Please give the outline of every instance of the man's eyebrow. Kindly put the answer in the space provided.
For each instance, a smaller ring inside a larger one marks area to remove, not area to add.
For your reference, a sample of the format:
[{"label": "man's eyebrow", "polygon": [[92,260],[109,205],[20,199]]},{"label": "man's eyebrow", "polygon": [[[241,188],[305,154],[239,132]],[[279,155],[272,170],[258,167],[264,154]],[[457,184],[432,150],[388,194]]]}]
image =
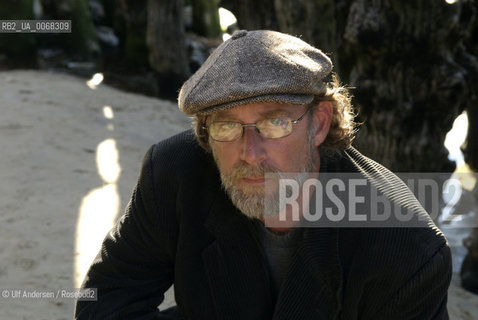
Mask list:
[{"label": "man's eyebrow", "polygon": [[235,121],[234,117],[233,117],[226,113],[227,114],[214,114],[209,117],[209,121],[213,122],[218,121],[226,121],[224,120],[231,121]]},{"label": "man's eyebrow", "polygon": [[270,111],[263,113],[260,114],[266,118],[277,117],[286,116],[290,116],[291,114],[292,113],[288,110],[281,109],[279,110]]}]

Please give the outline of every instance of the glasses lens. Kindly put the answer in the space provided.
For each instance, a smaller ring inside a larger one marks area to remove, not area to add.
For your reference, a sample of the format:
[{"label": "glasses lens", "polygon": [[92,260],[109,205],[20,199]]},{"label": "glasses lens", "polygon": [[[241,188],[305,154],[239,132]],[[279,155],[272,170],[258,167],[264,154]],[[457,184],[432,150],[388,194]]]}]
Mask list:
[{"label": "glasses lens", "polygon": [[287,118],[272,118],[270,119],[266,119],[259,121],[256,125],[259,130],[261,134],[264,138],[279,138],[284,137],[292,133],[292,123],[291,119]]},{"label": "glasses lens", "polygon": [[221,141],[226,142],[235,140],[241,136],[242,132],[242,126],[240,123],[234,122],[218,121],[220,122],[214,122],[209,125],[209,133],[212,138],[217,141]]}]

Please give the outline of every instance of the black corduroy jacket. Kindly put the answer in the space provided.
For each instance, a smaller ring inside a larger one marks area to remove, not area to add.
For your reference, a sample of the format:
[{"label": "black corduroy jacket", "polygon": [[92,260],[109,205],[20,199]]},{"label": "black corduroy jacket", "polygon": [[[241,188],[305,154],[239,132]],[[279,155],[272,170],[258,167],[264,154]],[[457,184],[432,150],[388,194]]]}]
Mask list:
[{"label": "black corduroy jacket", "polygon": [[[264,253],[250,220],[236,209],[221,187],[219,175],[212,156],[200,148],[191,132],[185,132],[153,146],[145,156],[139,180],[124,215],[106,237],[101,250],[89,270],[83,284],[84,288],[98,288],[98,301],[77,301],[75,319],[171,319],[176,317],[190,319],[448,319],[446,307],[447,291],[451,276],[451,260],[449,247],[443,234],[433,225],[423,228],[306,228],[276,301],[272,301],[268,267]],[[354,150],[337,159],[332,166],[360,171],[367,167],[367,159]],[[162,302],[164,292],[174,283],[177,308],[161,313],[157,307]]]}]

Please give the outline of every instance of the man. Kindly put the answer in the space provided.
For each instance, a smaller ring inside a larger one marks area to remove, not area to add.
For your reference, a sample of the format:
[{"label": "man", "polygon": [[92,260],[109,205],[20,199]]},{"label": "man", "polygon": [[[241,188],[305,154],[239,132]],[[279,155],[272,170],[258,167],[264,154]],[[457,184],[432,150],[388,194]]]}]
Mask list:
[{"label": "man", "polygon": [[[322,227],[298,228],[286,218],[285,224],[275,224],[280,206],[266,204],[278,199],[264,192],[268,173],[279,175],[293,172],[302,185],[302,174],[310,172],[314,176],[332,172],[356,172],[376,182],[378,176],[388,177],[384,183],[394,182],[383,192],[393,198],[398,194],[402,206],[412,208],[412,213],[423,218],[424,212],[408,191],[392,185],[400,183],[393,174],[350,147],[355,132],[349,94],[330,75],[333,63],[321,51],[294,37],[273,31],[238,31],[216,49],[204,64],[184,85],[179,95],[179,107],[184,113],[194,116],[194,133],[186,132],[168,139],[152,147],[145,156],[140,177],[125,214],[104,241],[102,249],[88,272],[83,287],[98,288],[98,302],[79,301],[76,310],[77,319],[165,319],[171,318],[206,319],[447,319],[446,298],[451,275],[450,250],[442,233],[429,221],[421,228],[356,228]],[[177,307],[161,312],[157,308],[170,284],[174,284]]]}]

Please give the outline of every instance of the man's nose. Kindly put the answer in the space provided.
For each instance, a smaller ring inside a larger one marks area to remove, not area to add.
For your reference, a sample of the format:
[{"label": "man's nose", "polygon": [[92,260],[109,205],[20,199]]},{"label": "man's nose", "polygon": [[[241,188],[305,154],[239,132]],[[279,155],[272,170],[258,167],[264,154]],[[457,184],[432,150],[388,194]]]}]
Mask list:
[{"label": "man's nose", "polygon": [[257,164],[261,162],[266,159],[266,153],[263,147],[263,139],[260,134],[256,127],[252,126],[248,126],[243,128],[244,132],[242,139],[241,159],[249,164]]}]

